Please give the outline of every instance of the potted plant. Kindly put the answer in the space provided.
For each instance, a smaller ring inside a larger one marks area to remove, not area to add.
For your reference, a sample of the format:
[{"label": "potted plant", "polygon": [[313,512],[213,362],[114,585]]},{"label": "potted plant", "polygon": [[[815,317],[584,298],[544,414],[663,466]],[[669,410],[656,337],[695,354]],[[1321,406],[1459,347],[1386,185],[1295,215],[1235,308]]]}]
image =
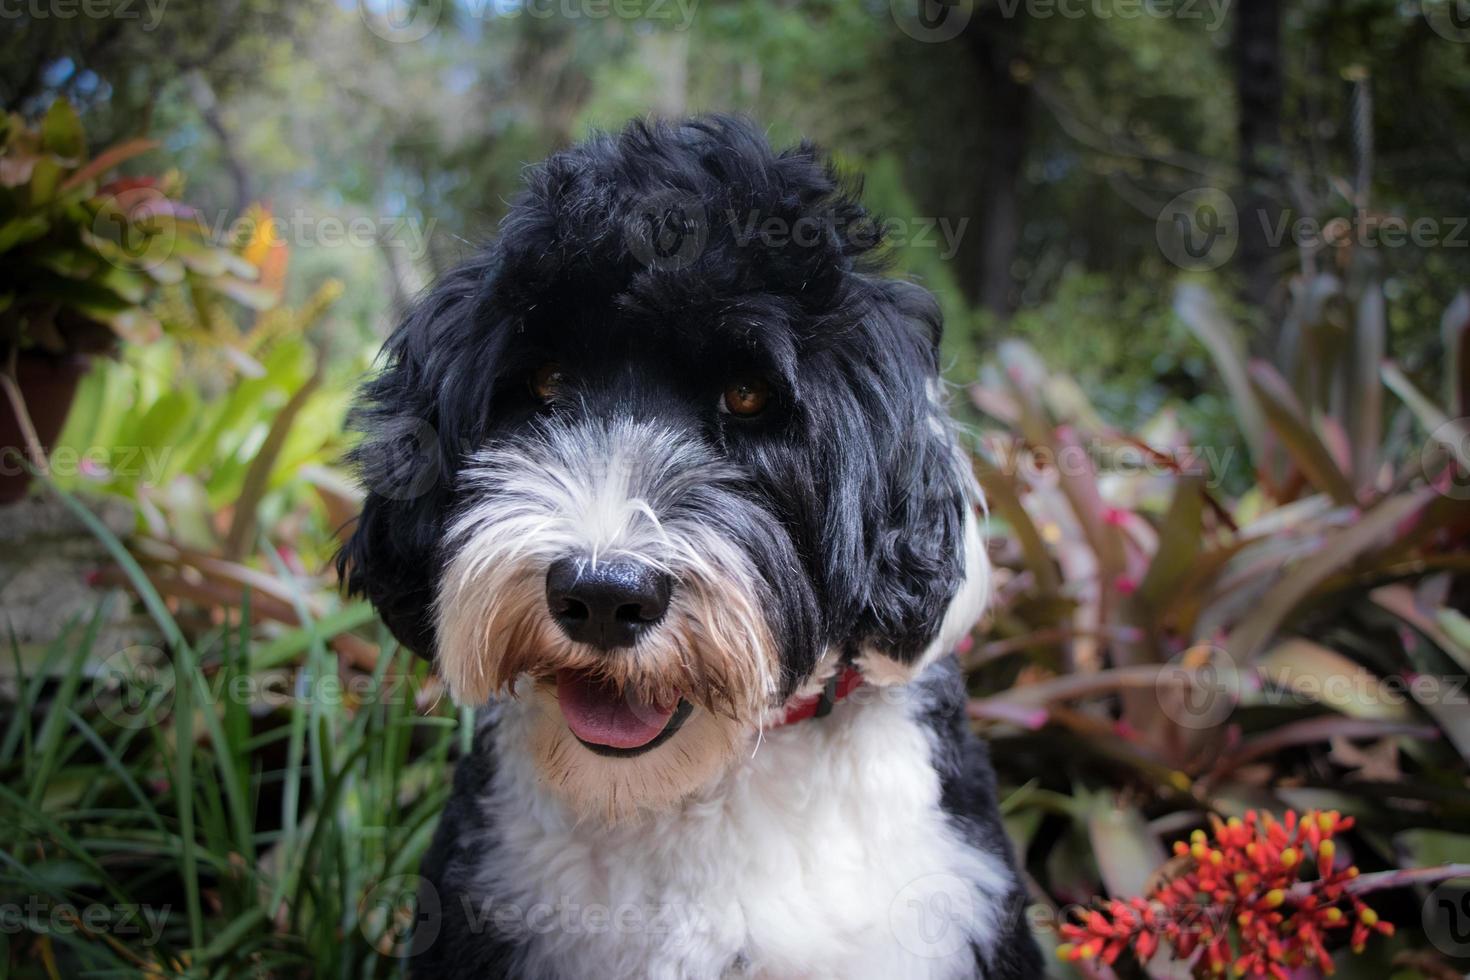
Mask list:
[{"label": "potted plant", "polygon": [[150,140],[136,139],[117,144],[89,158],[80,118],[68,101],[57,99],[38,126],[30,126],[16,113],[0,117],[0,389],[0,506],[22,498],[32,469],[45,470],[47,449],[63,424],[78,382],[95,356],[112,352],[120,342],[146,343],[160,336],[163,328],[147,307],[161,286],[180,285],[189,293],[205,288],[233,295],[248,293],[258,271],[240,255],[209,242],[196,213],[175,199],[182,182],[177,174],[105,180],[119,165],[155,147]]}]

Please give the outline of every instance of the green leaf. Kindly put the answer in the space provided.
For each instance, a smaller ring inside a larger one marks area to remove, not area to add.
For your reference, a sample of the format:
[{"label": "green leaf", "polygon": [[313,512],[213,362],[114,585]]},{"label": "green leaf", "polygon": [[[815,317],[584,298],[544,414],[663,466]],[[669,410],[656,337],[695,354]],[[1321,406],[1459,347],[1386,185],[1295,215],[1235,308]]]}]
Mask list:
[{"label": "green leaf", "polygon": [[1236,416],[1253,462],[1258,471],[1266,472],[1269,464],[1269,445],[1265,417],[1250,384],[1242,342],[1238,331],[1227,320],[1213,297],[1204,287],[1194,284],[1184,284],[1175,292],[1174,311],[1206,348],[1220,373],[1236,409]]},{"label": "green leaf", "polygon": [[1461,863],[1470,858],[1470,835],[1445,831],[1420,828],[1398,833],[1394,839],[1399,849],[1411,859],[1407,866],[1423,868]]},{"label": "green leaf", "polygon": [[1470,619],[1458,610],[1446,608],[1439,611],[1438,622],[1446,637],[1460,652],[1457,662],[1466,670],[1470,672]]},{"label": "green leaf", "polygon": [[[162,633],[173,655],[176,671],[188,683],[180,683],[176,690],[176,715],[181,731],[179,746],[185,756],[193,747],[190,707],[193,696],[207,702],[208,693],[203,689],[203,676],[198,667],[197,656],[161,596],[137,561],[117,537],[83,504],[44,474],[38,478],[50,487],[69,511],[94,534],[128,577],[132,587]],[[234,768],[217,712],[206,709],[201,714],[236,824],[242,829],[249,825],[245,798],[248,779]],[[181,825],[188,823],[181,812]],[[182,836],[190,837],[186,828]]]},{"label": "green leaf", "polygon": [[[190,428],[198,419],[197,397],[193,391],[186,389],[177,389],[166,392],[139,418],[133,418],[128,429],[119,433],[120,440],[129,450],[143,453],[145,459],[166,459],[183,442]],[[139,473],[135,478],[137,484],[142,484],[148,475]]]},{"label": "green leaf", "polygon": [[1137,808],[1123,805],[1109,794],[1099,794],[1093,797],[1088,818],[1089,841],[1103,881],[1110,895],[1116,898],[1127,898],[1146,894],[1150,877],[1166,860],[1166,853]]},{"label": "green leaf", "polygon": [[1451,412],[1458,418],[1470,413],[1470,290],[1461,290],[1446,309],[1441,320],[1441,336],[1446,354],[1446,379],[1447,397]]},{"label": "green leaf", "polygon": [[66,708],[66,715],[72,725],[101,757],[109,770],[116,776],[139,806],[135,812],[146,817],[160,833],[167,833],[166,828],[156,808],[143,792],[132,775],[112,747],[106,744],[91,726],[71,708]]},{"label": "green leaf", "polygon": [[1382,366],[1383,380],[1414,414],[1432,438],[1451,454],[1463,469],[1470,473],[1470,426],[1460,419],[1451,419],[1419,390],[1395,363],[1389,362]]},{"label": "green leaf", "polygon": [[51,203],[55,197],[61,182],[63,166],[55,157],[42,157],[37,160],[27,186],[29,205],[32,209],[40,209]]},{"label": "green leaf", "polygon": [[975,469],[991,510],[1007,523],[1020,544],[1026,564],[1036,580],[1039,590],[1045,594],[1052,594],[1058,590],[1060,583],[1055,566],[1041,535],[1021,501],[1016,478],[994,464],[981,453],[975,457]]},{"label": "green leaf", "polygon": [[1351,505],[1356,502],[1356,495],[1350,482],[1339,467],[1324,442],[1313,429],[1305,412],[1283,377],[1265,361],[1253,361],[1248,368],[1251,388],[1278,438],[1312,485],[1326,493],[1339,503]]},{"label": "green leaf", "polygon": [[85,280],[97,274],[102,264],[101,260],[92,252],[75,249],[55,248],[43,248],[39,254],[33,253],[35,264],[68,279]]},{"label": "green leaf", "polygon": [[371,623],[377,616],[369,603],[354,602],[334,612],[281,635],[250,652],[250,671],[257,672],[270,669],[297,657],[314,643]]},{"label": "green leaf", "polygon": [[266,911],[263,906],[257,904],[249,908],[213,936],[207,946],[197,952],[193,958],[199,962],[208,963],[224,957],[237,955],[242,941],[253,931],[267,924]]},{"label": "green leaf", "polygon": [[1317,552],[1285,569],[1278,583],[1266,595],[1255,612],[1243,618],[1226,639],[1225,646],[1238,665],[1249,665],[1287,619],[1324,579],[1347,569],[1355,559],[1391,536],[1399,523],[1416,515],[1438,494],[1431,488],[1423,488],[1385,500],[1369,511],[1356,523],[1333,534]]},{"label": "green leaf", "polygon": [[79,160],[85,155],[85,138],[79,115],[66,98],[57,98],[52,104],[42,122],[41,131],[43,148],[49,152],[63,158]]},{"label": "green leaf", "polygon": [[1379,371],[1384,358],[1387,330],[1383,291],[1380,283],[1373,281],[1366,284],[1357,304],[1357,314],[1350,387],[1353,397],[1348,403],[1351,428],[1351,448],[1353,455],[1353,478],[1357,486],[1371,486],[1378,468],[1382,434],[1383,393],[1379,380]]},{"label": "green leaf", "polygon": [[[43,794],[52,780],[56,768],[64,764],[60,756],[62,741],[67,725],[67,720],[62,712],[53,710],[48,713],[37,740],[34,752],[40,758],[33,773],[29,801],[39,807]],[[112,605],[110,601],[104,601],[93,613],[81,642],[75,651],[56,693],[56,703],[69,704],[76,698],[83,675],[83,669],[94,646],[100,629]]]},{"label": "green leaf", "polygon": [[100,886],[101,881],[93,871],[80,863],[62,860],[45,860],[28,866],[35,884],[58,893],[66,890],[84,887],[93,888]]},{"label": "green leaf", "polygon": [[1352,660],[1336,651],[1306,639],[1291,638],[1277,644],[1258,661],[1262,674],[1278,687],[1290,691],[1298,697],[1326,705],[1345,715],[1355,718],[1389,721],[1404,721],[1410,718],[1402,697],[1385,696],[1387,691],[1383,680]]},{"label": "green leaf", "polygon": [[1158,533],[1159,542],[1158,549],[1135,595],[1135,600],[1152,613],[1161,611],[1173,589],[1186,580],[1202,550],[1203,478],[1196,475],[1180,477],[1172,501]]},{"label": "green leaf", "polygon": [[279,297],[274,290],[247,282],[230,275],[223,275],[208,280],[208,287],[253,310],[260,311],[270,309],[279,303]]},{"label": "green leaf", "polygon": [[51,224],[45,215],[30,215],[11,219],[0,226],[0,254],[18,246],[34,240],[46,234]]},{"label": "green leaf", "polygon": [[176,285],[184,280],[186,272],[185,266],[181,260],[171,257],[147,264],[146,273],[158,283],[164,285]]},{"label": "green leaf", "polygon": [[142,274],[110,264],[103,268],[102,273],[95,279],[99,284],[118,295],[128,302],[134,304],[142,304],[147,300],[151,290],[151,282]]},{"label": "green leaf", "polygon": [[[91,852],[66,830],[62,823],[43,810],[34,806],[5,783],[0,782],[0,803],[4,803],[16,814],[21,815],[41,833],[50,838],[65,852],[79,861],[112,896],[119,901],[124,901],[126,894],[108,874],[102,865]],[[27,867],[20,865],[25,869],[29,882],[34,885],[38,884]],[[0,850],[0,858],[10,859],[7,852]]]}]

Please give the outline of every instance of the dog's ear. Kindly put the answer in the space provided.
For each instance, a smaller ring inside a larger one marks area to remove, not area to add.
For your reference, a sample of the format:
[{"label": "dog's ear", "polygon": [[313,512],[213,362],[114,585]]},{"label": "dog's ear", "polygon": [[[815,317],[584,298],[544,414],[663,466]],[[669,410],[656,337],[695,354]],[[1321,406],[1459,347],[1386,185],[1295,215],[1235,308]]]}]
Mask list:
[{"label": "dog's ear", "polygon": [[491,332],[483,317],[484,297],[489,295],[492,262],[488,256],[471,261],[442,278],[407,314],[384,344],[381,370],[362,386],[350,422],[364,437],[350,457],[365,490],[364,506],[350,537],[336,558],[337,570],[349,594],[368,597],[398,641],[426,659],[434,655],[433,609],[440,566],[440,543],[459,465],[468,444],[480,436],[485,412],[473,413],[472,407],[488,397],[488,360],[481,355]]},{"label": "dog's ear", "polygon": [[829,514],[829,526],[862,536],[847,543],[846,551],[863,559],[851,584],[860,589],[854,632],[845,639],[847,649],[856,649],[862,671],[875,683],[904,683],[936,657],[949,652],[980,616],[988,596],[989,568],[977,517],[979,490],[948,414],[938,369],[940,314],[930,294],[913,285],[891,282],[883,284],[867,318],[877,356],[869,358],[865,414],[870,432],[867,459],[843,479],[854,490],[859,523]]}]

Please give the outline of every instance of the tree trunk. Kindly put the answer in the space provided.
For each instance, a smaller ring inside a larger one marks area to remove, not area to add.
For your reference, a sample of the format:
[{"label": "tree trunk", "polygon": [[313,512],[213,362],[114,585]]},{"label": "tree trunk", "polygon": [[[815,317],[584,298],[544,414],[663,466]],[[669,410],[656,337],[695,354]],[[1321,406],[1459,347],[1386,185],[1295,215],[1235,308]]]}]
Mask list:
[{"label": "tree trunk", "polygon": [[1272,244],[1267,233],[1280,225],[1280,182],[1285,169],[1282,138],[1283,89],[1280,10],[1277,0],[1238,0],[1235,10],[1235,27],[1232,44],[1238,105],[1238,156],[1241,184],[1236,193],[1239,221],[1239,260],[1242,273],[1243,299],[1266,313],[1268,323],[1277,323],[1280,304],[1278,288],[1283,243]]},{"label": "tree trunk", "polygon": [[1021,232],[1020,181],[1029,136],[1033,97],[1030,85],[1019,76],[1025,65],[1020,37],[1024,19],[1006,18],[999,7],[987,6],[977,9],[964,37],[980,78],[978,121],[980,127],[977,208],[972,225],[980,236],[968,257],[965,287],[970,299],[998,317],[1007,318],[1015,309],[1017,290],[1012,271]]}]

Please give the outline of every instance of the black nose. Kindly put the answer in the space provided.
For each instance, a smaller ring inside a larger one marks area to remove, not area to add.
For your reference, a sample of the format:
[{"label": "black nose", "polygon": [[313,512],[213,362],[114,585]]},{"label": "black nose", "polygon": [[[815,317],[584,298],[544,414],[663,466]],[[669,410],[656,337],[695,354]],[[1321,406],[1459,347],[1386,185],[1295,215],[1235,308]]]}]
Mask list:
[{"label": "black nose", "polygon": [[671,591],[669,576],[641,562],[619,559],[594,562],[584,558],[566,558],[555,561],[548,570],[546,592],[549,612],[569,638],[607,650],[633,645],[642,633],[654,627],[667,612]]}]

